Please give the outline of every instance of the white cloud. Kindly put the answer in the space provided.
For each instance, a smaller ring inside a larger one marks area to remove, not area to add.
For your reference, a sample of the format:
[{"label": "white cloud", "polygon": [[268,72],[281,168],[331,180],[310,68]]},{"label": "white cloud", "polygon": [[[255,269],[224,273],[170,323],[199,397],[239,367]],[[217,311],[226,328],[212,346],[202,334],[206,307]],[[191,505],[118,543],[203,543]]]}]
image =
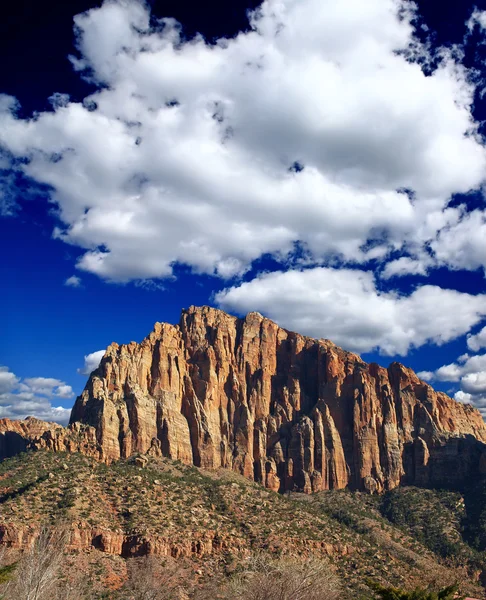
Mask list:
[{"label": "white cloud", "polygon": [[459,391],[455,393],[454,397],[457,401],[469,404],[472,403],[472,398],[471,394],[468,394],[460,390]]},{"label": "white cloud", "polygon": [[94,371],[98,366],[105,353],[105,350],[99,350],[84,356],[84,366],[78,369],[78,373],[84,375],[90,375],[92,371]]},{"label": "white cloud", "polygon": [[476,355],[472,356],[464,355],[458,358],[457,362],[442,366],[433,372],[433,380],[457,382],[461,380],[467,375],[479,373],[486,370],[486,354],[484,355]]},{"label": "white cloud", "polygon": [[[176,262],[226,278],[245,272],[252,261],[268,252],[284,258],[298,240],[317,264],[337,256],[347,261],[363,261],[406,246],[419,247],[435,237],[451,194],[478,188],[485,174],[486,156],[471,115],[474,88],[465,69],[444,49],[441,66],[429,77],[409,57],[431,58],[413,37],[411,4],[397,0],[268,0],[251,16],[252,30],[209,46],[200,37],[182,43],[178,24],[166,18],[157,29],[149,29],[149,14],[143,4],[112,0],[75,18],[80,57],[72,60],[74,67],[99,84],[99,90],[83,103],[70,102],[65,95],[55,94],[51,99],[54,110],[25,121],[15,116],[15,100],[4,96],[0,103],[0,142],[16,157],[29,157],[17,167],[35,180],[52,186],[62,225],[54,235],[86,250],[77,267],[109,280],[122,281],[167,277]],[[387,276],[422,267],[403,261],[386,269]],[[305,167],[300,171],[290,169],[296,162]],[[414,190],[413,198],[397,190]]]},{"label": "white cloud", "polygon": [[39,377],[20,379],[6,367],[2,366],[0,370],[0,418],[7,417],[13,419],[22,419],[28,416],[34,416],[42,420],[53,421],[65,425],[69,420],[71,410],[60,406],[53,406],[52,402],[61,399],[71,399],[74,395],[72,388],[59,379]]},{"label": "white cloud", "polygon": [[474,270],[480,268],[486,268],[486,211],[475,210],[469,213],[465,213],[453,224],[441,230],[436,240],[431,243],[431,248],[434,252],[437,263],[455,269],[461,269]]},{"label": "white cloud", "polygon": [[481,11],[475,8],[467,24],[469,30],[471,33],[477,24],[481,30],[486,30],[486,11]]},{"label": "white cloud", "polygon": [[481,371],[483,372],[470,373],[464,376],[461,381],[461,386],[463,390],[467,393],[474,394],[486,394],[486,371]]},{"label": "white cloud", "polygon": [[60,385],[59,385],[56,391],[55,395],[61,398],[72,398],[74,394],[72,387],[66,384],[62,384]]},{"label": "white cloud", "polygon": [[470,356],[466,354],[459,357],[456,362],[441,367],[432,373],[429,380],[460,382],[461,389],[454,396],[456,400],[463,402],[474,404],[482,413],[486,418],[486,354]]},{"label": "white cloud", "polygon": [[381,276],[385,279],[389,279],[392,277],[408,275],[427,275],[427,260],[408,257],[409,256],[403,256],[386,264]]},{"label": "white cloud", "polygon": [[[475,270],[481,268],[486,269],[486,212],[478,210],[468,212],[465,204],[458,207],[429,213],[425,222],[416,233],[405,245],[408,255],[400,257],[385,264],[381,276],[385,279],[407,275],[421,275],[426,276],[431,269],[444,266],[450,269],[456,269]],[[426,238],[430,240],[426,245],[422,243]]]},{"label": "white cloud", "polygon": [[463,373],[463,370],[461,366],[453,363],[446,365],[442,366],[435,371],[433,375],[433,379],[440,381],[452,381],[456,382],[459,381]]},{"label": "white cloud", "polygon": [[67,398],[72,397],[74,394],[71,386],[66,385],[63,381],[52,378],[36,377],[34,378],[28,378],[24,379],[22,385],[26,386],[31,391],[37,394],[41,394],[50,397],[57,396]]},{"label": "white cloud", "polygon": [[454,394],[455,400],[468,404],[472,404],[477,407],[486,420],[486,394],[471,394],[460,390]]},{"label": "white cloud", "polygon": [[76,288],[81,287],[81,278],[75,275],[71,276],[65,280],[64,285],[69,287],[73,287]]},{"label": "white cloud", "polygon": [[256,310],[275,320],[284,327],[315,337],[325,337],[348,349],[363,352],[378,348],[384,354],[406,354],[411,347],[418,347],[428,342],[442,344],[465,334],[486,315],[486,295],[474,296],[429,285],[418,287],[410,296],[381,292],[377,289],[372,272],[347,269],[314,268],[302,271],[275,272],[262,275],[249,282],[224,290],[214,297],[221,307],[241,313]]},{"label": "white cloud", "polygon": [[478,333],[474,335],[468,335],[467,341],[467,345],[469,349],[475,352],[479,351],[481,349],[486,347],[486,325]]},{"label": "white cloud", "polygon": [[8,367],[0,366],[0,395],[8,392],[15,388],[19,384],[19,379],[12,373],[8,369]]},{"label": "white cloud", "polygon": [[434,376],[434,373],[430,371],[419,371],[421,372],[417,372],[418,377],[423,380],[425,381],[429,381],[433,380]]},{"label": "white cloud", "polygon": [[465,403],[474,405],[481,413],[484,419],[486,420],[486,394],[472,394],[464,392],[460,390],[454,394],[454,398],[458,401]]}]

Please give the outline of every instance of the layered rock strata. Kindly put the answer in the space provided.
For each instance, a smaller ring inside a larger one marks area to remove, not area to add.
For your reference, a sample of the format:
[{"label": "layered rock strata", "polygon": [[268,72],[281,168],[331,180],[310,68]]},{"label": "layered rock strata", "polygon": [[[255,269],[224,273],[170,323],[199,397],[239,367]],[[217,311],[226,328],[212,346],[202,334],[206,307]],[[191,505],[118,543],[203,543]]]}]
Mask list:
[{"label": "layered rock strata", "polygon": [[111,461],[138,452],[153,452],[206,468],[230,468],[275,490],[299,489],[306,492],[343,487],[381,491],[392,488],[405,480],[431,483],[440,477],[440,463],[446,461],[456,476],[480,459],[473,454],[481,453],[474,440],[486,441],[486,426],[478,411],[430,388],[412,371],[395,362],[387,370],[375,364],[367,365],[355,354],[346,352],[327,340],[315,340],[285,330],[256,312],[241,320],[210,307],[192,308],[183,312],[178,326],[158,322],[153,331],[141,344],[111,345],[73,408],[71,423],[79,422],[95,427],[101,460]]},{"label": "layered rock strata", "polygon": [[[224,532],[210,531],[203,533],[191,532],[182,542],[158,536],[147,536],[136,534],[126,534],[105,529],[92,527],[86,522],[73,523],[67,531],[67,549],[72,552],[78,552],[94,549],[110,554],[117,555],[127,558],[149,555],[194,558],[201,558],[230,551],[242,551],[248,554],[247,540],[224,535]],[[11,524],[0,524],[0,546],[15,550],[19,550],[31,547],[40,532],[34,527],[21,527]],[[293,539],[287,539],[295,550],[331,556],[345,556],[353,553],[354,547],[340,543],[331,544],[321,540]]]},{"label": "layered rock strata", "polygon": [[295,489],[308,492],[345,487],[380,492],[408,482],[423,485],[456,485],[470,475],[486,469],[486,426],[479,412],[436,391],[401,364],[393,363],[387,368],[364,363],[358,355],[343,350],[327,340],[317,340],[289,332],[255,312],[240,320],[217,309],[192,307],[183,311],[179,325],[157,323],[151,334],[139,344],[110,344],[98,369],[92,373],[84,391],[76,401],[68,430],[46,432],[34,441],[35,447],[78,450],[108,462],[139,452],[165,456],[208,469],[221,467],[232,469],[276,491]]}]

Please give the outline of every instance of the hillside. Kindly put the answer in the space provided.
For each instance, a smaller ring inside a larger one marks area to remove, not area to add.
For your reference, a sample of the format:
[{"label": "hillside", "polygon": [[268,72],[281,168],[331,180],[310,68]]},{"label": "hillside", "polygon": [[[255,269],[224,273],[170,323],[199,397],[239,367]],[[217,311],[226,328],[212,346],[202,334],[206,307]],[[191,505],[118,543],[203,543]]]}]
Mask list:
[{"label": "hillside", "polygon": [[[364,580],[368,577],[384,583],[409,587],[438,581],[441,586],[458,579],[463,591],[479,599],[485,594],[477,581],[485,567],[485,555],[466,543],[461,532],[462,506],[457,495],[405,488],[380,496],[343,491],[321,492],[312,496],[301,494],[277,494],[229,470],[205,471],[169,459],[137,457],[107,465],[78,454],[61,454],[39,451],[7,459],[0,464],[0,542],[14,556],[19,547],[25,547],[44,523],[51,525],[62,523],[70,531],[65,567],[67,576],[72,576],[81,565],[89,576],[91,597],[116,597],[115,592],[107,596],[107,589],[120,587],[126,577],[127,566],[134,557],[149,554],[161,560],[175,560],[185,571],[191,598],[210,584],[222,589],[244,566],[249,556],[261,553],[301,557],[316,556],[329,559],[332,569],[340,578],[348,596],[371,597]],[[422,508],[445,518],[436,524],[456,543],[454,553],[432,544],[421,520]],[[402,501],[413,508],[414,524],[401,517],[399,508]],[[415,505],[409,501],[413,494]]]}]

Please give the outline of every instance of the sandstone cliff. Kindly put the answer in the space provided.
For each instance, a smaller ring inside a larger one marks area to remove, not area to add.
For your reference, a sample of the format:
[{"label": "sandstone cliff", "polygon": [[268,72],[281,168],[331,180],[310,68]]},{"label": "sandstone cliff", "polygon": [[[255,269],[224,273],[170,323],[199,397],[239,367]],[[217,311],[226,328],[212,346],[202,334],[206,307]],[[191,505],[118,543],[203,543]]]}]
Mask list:
[{"label": "sandstone cliff", "polygon": [[[412,371],[395,362],[387,370],[375,364],[367,365],[357,355],[344,351],[328,340],[314,340],[285,330],[255,312],[242,320],[208,307],[184,310],[178,327],[160,322],[141,344],[111,345],[73,408],[71,423],[80,422],[95,427],[101,460],[112,460],[138,452],[151,452],[206,468],[223,467],[233,469],[275,490],[300,489],[306,492],[345,487],[380,491],[394,487],[405,480],[426,484],[442,477],[463,476],[471,463],[477,464],[483,449],[467,436],[486,442],[486,427],[480,414],[470,406],[460,404],[425,384]],[[448,472],[440,467],[445,460]]]},{"label": "sandstone cliff", "polygon": [[183,311],[179,325],[157,323],[152,333],[139,344],[110,344],[98,369],[92,373],[86,387],[73,408],[70,429],[49,431],[34,440],[34,447],[77,450],[108,462],[139,452],[165,456],[208,469],[220,467],[232,469],[279,492],[295,488],[306,492],[347,487],[381,492],[406,482],[421,485],[454,485],[486,466],[486,426],[479,412],[436,391],[399,363],[392,363],[388,369],[364,363],[358,355],[343,350],[327,340],[315,340],[285,330],[257,313],[249,313],[245,319],[238,319],[214,308],[193,308]]}]

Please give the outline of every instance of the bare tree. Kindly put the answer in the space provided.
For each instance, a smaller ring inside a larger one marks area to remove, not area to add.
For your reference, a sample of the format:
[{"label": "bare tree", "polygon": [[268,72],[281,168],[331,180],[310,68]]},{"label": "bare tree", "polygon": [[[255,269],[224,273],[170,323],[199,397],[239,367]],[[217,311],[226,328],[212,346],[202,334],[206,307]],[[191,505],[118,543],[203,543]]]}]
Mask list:
[{"label": "bare tree", "polygon": [[161,560],[153,556],[145,556],[147,557],[129,559],[127,565],[128,579],[124,587],[124,598],[131,600],[182,600],[187,597],[183,589],[184,575],[182,568],[172,559]]},{"label": "bare tree", "polygon": [[16,575],[17,561],[12,559],[6,547],[2,546],[0,549],[0,600],[8,597],[9,590],[11,589]]},{"label": "bare tree", "polygon": [[237,598],[241,600],[336,600],[342,596],[341,588],[339,579],[331,569],[328,561],[324,558],[294,559],[289,558],[273,559],[263,555],[258,555],[250,560],[248,566],[239,576],[235,578],[221,596],[226,600]]},{"label": "bare tree", "polygon": [[50,600],[88,600],[92,598],[90,586],[90,580],[86,578],[86,573],[78,571],[74,573],[70,573],[70,577],[59,580],[54,592],[50,597]]},{"label": "bare tree", "polygon": [[35,540],[31,548],[24,552],[17,565],[16,572],[16,578],[11,589],[9,589],[9,596],[18,600],[52,600],[59,583],[59,571],[63,560],[66,541],[66,532],[62,529],[53,529],[43,528]]}]

